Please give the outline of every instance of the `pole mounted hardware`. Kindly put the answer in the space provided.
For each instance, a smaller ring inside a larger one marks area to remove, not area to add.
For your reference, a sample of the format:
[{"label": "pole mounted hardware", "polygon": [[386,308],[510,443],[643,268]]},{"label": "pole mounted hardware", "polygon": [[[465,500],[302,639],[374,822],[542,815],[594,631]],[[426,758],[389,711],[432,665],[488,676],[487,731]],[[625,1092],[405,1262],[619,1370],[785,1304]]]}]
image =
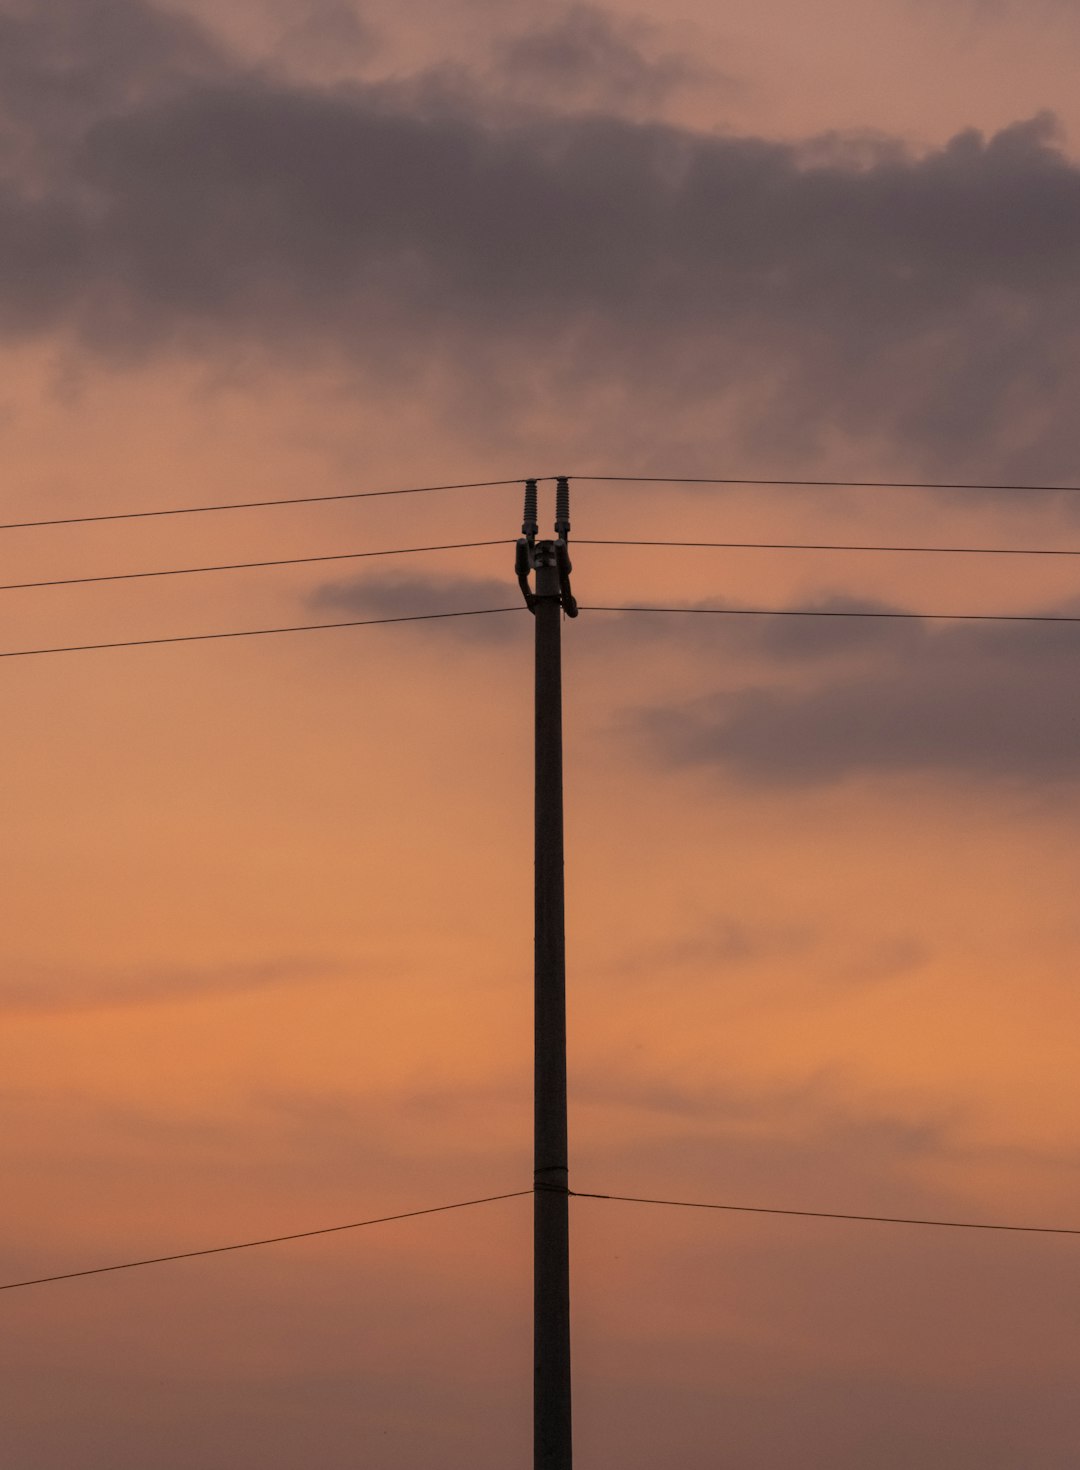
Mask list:
[{"label": "pole mounted hardware", "polygon": [[[516,544],[515,571],[527,606],[534,614],[538,600],[556,598],[567,616],[573,618],[578,615],[578,606],[570,588],[571,563],[568,550],[569,533],[571,529],[569,479],[564,476],[556,480],[556,499],[555,540],[536,541],[539,530],[537,480],[531,478],[525,482],[522,534]],[[530,587],[529,576],[536,573],[536,588]]]}]

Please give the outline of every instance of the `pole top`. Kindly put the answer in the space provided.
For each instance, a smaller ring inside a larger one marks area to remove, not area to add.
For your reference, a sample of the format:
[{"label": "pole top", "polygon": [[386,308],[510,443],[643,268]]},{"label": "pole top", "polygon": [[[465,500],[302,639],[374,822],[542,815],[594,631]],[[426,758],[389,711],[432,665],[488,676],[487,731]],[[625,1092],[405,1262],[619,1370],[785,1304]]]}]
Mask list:
[{"label": "pole top", "polygon": [[558,571],[559,600],[568,617],[577,617],[578,607],[570,588],[570,573],[572,569],[568,549],[568,540],[571,527],[569,476],[558,476],[556,480],[555,540],[538,542],[536,538],[539,532],[537,479],[531,478],[524,481],[524,504],[522,534],[516,543],[515,572],[527,606],[534,612],[539,593],[529,584],[529,577],[539,566],[556,567]]}]

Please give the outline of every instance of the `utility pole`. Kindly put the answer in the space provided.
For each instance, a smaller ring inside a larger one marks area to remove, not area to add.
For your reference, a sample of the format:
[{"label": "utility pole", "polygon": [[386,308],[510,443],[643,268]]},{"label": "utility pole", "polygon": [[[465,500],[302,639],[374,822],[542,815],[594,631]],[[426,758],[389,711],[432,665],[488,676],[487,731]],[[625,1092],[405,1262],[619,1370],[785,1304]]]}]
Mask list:
[{"label": "utility pole", "polygon": [[[535,996],[534,1159],[534,1470],[572,1470],[566,1042],[561,670],[561,616],[577,617],[577,606],[569,588],[569,480],[557,479],[555,540],[538,541],[537,481],[526,481],[522,536],[517,544],[516,569],[522,591],[535,620],[535,823],[534,974]],[[528,583],[529,573],[535,572],[535,590]]]}]

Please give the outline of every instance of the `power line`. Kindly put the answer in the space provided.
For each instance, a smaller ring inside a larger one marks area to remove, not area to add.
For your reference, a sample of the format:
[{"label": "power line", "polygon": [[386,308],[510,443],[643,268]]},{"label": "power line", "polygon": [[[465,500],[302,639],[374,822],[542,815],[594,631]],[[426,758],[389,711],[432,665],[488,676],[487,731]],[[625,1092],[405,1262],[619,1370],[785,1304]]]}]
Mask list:
[{"label": "power line", "polygon": [[456,490],[521,485],[522,479],[505,479],[481,482],[468,482],[401,488],[377,491],[359,491],[310,496],[289,497],[241,502],[220,503],[129,512],[118,512],[4,523],[0,523],[0,530],[26,529],[199,514],[362,499],[424,494]]},{"label": "power line", "polygon": [[189,1259],[250,1249],[360,1229],[366,1227],[468,1208],[532,1194],[531,1188],[508,1193],[431,1207],[327,1227],[149,1258],[137,1259],[109,1265],[0,1284],[1,1292]]},{"label": "power line", "polygon": [[843,479],[714,477],[611,475],[578,475],[570,478],[582,483],[657,484],[665,485],[684,484],[761,487],[946,490],[999,492],[1060,493],[1080,493],[1080,485],[1060,485],[1013,483],[898,481]]},{"label": "power line", "polygon": [[505,537],[491,540],[412,547],[262,560],[224,564],[212,564],[157,570],[143,570],[125,573],[42,580],[0,585],[0,592],[115,582],[130,580],[310,564],[365,558],[372,558],[485,547],[510,544]]},{"label": "power line", "polygon": [[608,606],[579,604],[580,610],[586,612],[640,613],[772,617],[840,618],[958,622],[1058,623],[1067,624],[1080,624],[1080,615],[969,613],[941,613],[895,610],[756,608],[681,606]]},{"label": "power line", "polygon": [[904,1217],[717,1203],[615,1195],[570,1190],[572,1197],[692,1209],[804,1218],[970,1230],[1069,1236],[1080,1236],[1080,1228],[1036,1226],[929,1218]]},{"label": "power line", "polygon": [[[38,580],[0,585],[0,592],[51,588],[244,570],[282,567],[509,545],[511,541],[506,537],[475,541],[247,561]],[[575,544],[614,547],[648,547],[702,549],[734,549],[845,552],[955,554],[1061,557],[1080,557],[1080,548],[1020,548],[914,545],[877,545],[781,542],[649,540],[577,538]]]},{"label": "power line", "polygon": [[[9,1291],[156,1265],[298,1241],[523,1197],[545,1187],[531,1188],[325,1227],[100,1266],[0,1284],[0,1291]],[[733,1213],[936,1228],[1079,1237],[1080,1228],[1024,1225],[993,1222],[852,1213],[620,1195],[571,1189],[566,1193],[575,1198]]]},{"label": "power line", "polygon": [[879,544],[881,545],[817,543],[725,541],[639,540],[574,538],[577,545],[713,549],[737,549],[848,552],[905,553],[1076,557],[1080,556],[1080,548],[1030,548]]},{"label": "power line", "polygon": [[[512,606],[295,625],[103,642],[98,643],[0,651],[0,659],[86,652],[245,638],[439,620],[462,617],[482,616],[525,611],[524,603]],[[842,618],[954,622],[986,622],[1079,624],[1080,615],[1028,614],[930,613],[894,610],[717,608],[685,606],[612,606],[579,604],[580,611],[643,614],[672,614],[773,617]]]},{"label": "power line", "polygon": [[265,636],[370,626],[427,621],[525,611],[524,603],[510,607],[492,608],[340,621],[327,623],[215,632],[210,633],[115,641],[81,645],[59,646],[33,649],[0,651],[0,658],[12,658],[83,652]]},{"label": "power line", "polygon": [[[554,476],[519,476],[513,478],[397,488],[379,491],[359,491],[310,496],[296,496],[124,512],[117,512],[0,523],[0,530],[29,529],[288,506],[483,488],[495,488],[521,485],[528,479],[547,481],[559,478]],[[849,479],[722,477],[611,475],[574,475],[566,478],[582,483],[645,484],[673,485],[688,484],[740,487],[945,490],[1036,493],[1080,493],[1080,485],[1059,485],[1022,483],[899,481]]]}]

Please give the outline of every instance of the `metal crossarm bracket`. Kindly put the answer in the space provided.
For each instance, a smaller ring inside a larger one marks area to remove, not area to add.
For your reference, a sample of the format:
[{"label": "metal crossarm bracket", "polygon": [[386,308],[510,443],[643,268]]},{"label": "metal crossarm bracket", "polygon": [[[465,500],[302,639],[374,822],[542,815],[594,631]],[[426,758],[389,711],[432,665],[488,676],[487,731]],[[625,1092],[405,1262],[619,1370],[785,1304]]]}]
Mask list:
[{"label": "metal crossarm bracket", "polygon": [[568,549],[570,528],[569,477],[558,477],[556,483],[556,500],[555,539],[551,541],[536,541],[539,529],[537,480],[526,480],[522,533],[516,544],[515,571],[526,605],[534,612],[538,596],[551,597],[550,580],[545,578],[545,588],[533,590],[528,578],[540,568],[551,568],[557,572],[558,598],[567,617],[578,616],[578,606],[570,587],[571,564]]}]

